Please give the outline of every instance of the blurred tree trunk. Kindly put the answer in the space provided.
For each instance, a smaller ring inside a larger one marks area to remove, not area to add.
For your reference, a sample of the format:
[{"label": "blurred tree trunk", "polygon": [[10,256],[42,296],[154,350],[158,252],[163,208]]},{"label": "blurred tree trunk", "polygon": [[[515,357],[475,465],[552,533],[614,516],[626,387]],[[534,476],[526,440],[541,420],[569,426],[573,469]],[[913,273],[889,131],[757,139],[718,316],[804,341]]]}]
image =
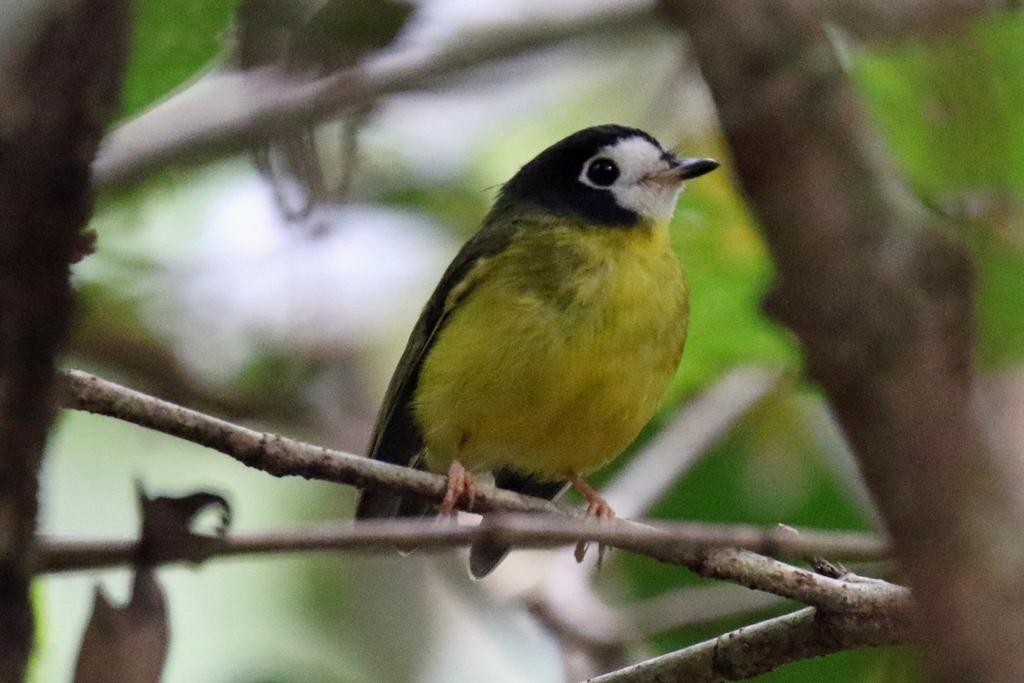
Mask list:
[{"label": "blurred tree trunk", "polygon": [[1024,681],[1024,512],[1013,491],[1021,477],[1020,464],[1001,459],[985,448],[972,407],[973,271],[966,251],[941,236],[933,218],[914,205],[871,138],[855,96],[824,31],[822,18],[795,0],[682,0],[666,3],[674,18],[688,31],[695,54],[713,94],[743,188],[764,230],[779,273],[765,308],[800,337],[810,376],[822,385],[854,449],[893,541],[902,570],[915,595],[922,638],[929,648],[935,681],[1005,683]]},{"label": "blurred tree trunk", "polygon": [[57,0],[39,5],[15,18],[17,3],[7,5],[0,63],[0,683],[22,681],[34,633],[29,591],[37,503],[38,473],[46,436],[54,414],[53,392],[56,357],[68,332],[73,303],[68,278],[68,263],[88,250],[89,241],[81,232],[91,210],[89,168],[102,132],[118,100],[128,35],[128,3],[124,0]]}]

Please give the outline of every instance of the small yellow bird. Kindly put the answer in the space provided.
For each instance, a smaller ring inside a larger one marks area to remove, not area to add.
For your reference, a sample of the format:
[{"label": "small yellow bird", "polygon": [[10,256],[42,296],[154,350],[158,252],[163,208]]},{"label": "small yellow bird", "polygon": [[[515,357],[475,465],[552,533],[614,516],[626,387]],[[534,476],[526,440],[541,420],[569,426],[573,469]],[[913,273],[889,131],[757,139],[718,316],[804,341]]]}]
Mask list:
[{"label": "small yellow bird", "polygon": [[[589,501],[588,514],[611,517],[611,507],[582,479],[622,452],[651,418],[678,365],[686,338],[689,301],[684,275],[669,241],[669,223],[685,180],[713,171],[719,163],[705,158],[678,158],[645,132],[616,124],[583,129],[544,150],[503,186],[481,229],[462,247],[425,306],[393,376],[374,429],[368,455],[375,459],[449,474],[448,492],[439,510],[450,513],[461,498],[474,495],[472,474],[492,472],[496,486],[550,499],[571,482]],[[356,518],[422,515],[429,506],[385,489],[362,490]],[[478,542],[470,552],[470,571],[476,578],[487,575],[508,552],[508,546]]]}]

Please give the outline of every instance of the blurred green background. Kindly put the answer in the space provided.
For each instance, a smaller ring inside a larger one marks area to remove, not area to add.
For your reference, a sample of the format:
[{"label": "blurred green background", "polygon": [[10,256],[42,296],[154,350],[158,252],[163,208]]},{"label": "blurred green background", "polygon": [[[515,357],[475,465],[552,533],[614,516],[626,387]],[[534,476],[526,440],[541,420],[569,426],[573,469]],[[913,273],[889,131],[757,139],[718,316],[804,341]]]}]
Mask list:
[{"label": "blurred green background", "polygon": [[[686,403],[735,367],[756,366],[782,372],[774,388],[681,478],[649,513],[654,517],[870,530],[874,518],[847,451],[815,389],[802,378],[799,349],[791,337],[759,312],[773,269],[753,219],[734,184],[709,99],[682,36],[652,20],[618,34],[586,35],[446,80],[427,90],[395,95],[311,132],[331,197],[300,210],[311,182],[243,153],[188,168],[170,169],[129,188],[101,194],[93,224],[99,235],[98,251],[74,268],[81,312],[65,363],[218,415],[348,451],[362,452],[383,390],[420,308],[449,259],[482,219],[499,185],[545,146],[584,126],[612,122],[641,127],[681,152],[723,159],[723,170],[691,184],[678,207],[673,236],[693,289],[690,342],[664,408],[637,444],[649,438]],[[173,625],[167,683],[564,681],[560,644],[527,609],[552,562],[552,553],[517,553],[486,581],[471,582],[458,556],[322,555],[215,560],[199,568],[163,569]],[[987,15],[965,29],[927,38],[856,42],[835,31],[835,42],[865,107],[868,139],[893,156],[893,190],[945,217],[949,232],[972,247],[979,270],[977,358],[993,421],[1009,448],[1018,443],[1020,366],[1024,345],[1024,242],[1020,205],[1024,183],[1024,17],[1011,12]],[[273,479],[211,451],[108,419],[69,412],[62,417],[46,458],[43,487],[43,532],[82,538],[130,538],[137,530],[133,480],[160,494],[205,489],[225,492],[234,504],[237,533],[352,515],[353,490],[321,483]],[[239,61],[234,3],[227,0],[135,0],[137,22],[124,97],[124,122]],[[127,571],[43,577],[35,585],[40,627],[32,681],[68,681],[96,580],[123,598]],[[591,11],[586,3],[422,1],[390,50],[446,47],[468,31],[492,31],[529,21],[549,22]],[[850,653],[784,667],[759,681],[919,681],[913,653],[897,649]],[[614,552],[595,583],[610,606],[706,585],[681,569]],[[684,646],[794,606],[784,605],[698,625],[680,613],[677,627],[622,644],[629,660]],[[293,35],[321,24],[324,2],[292,2],[278,15],[273,1],[242,3],[256,27],[269,12]],[[315,45],[334,56],[343,32],[319,31]],[[625,457],[594,479],[602,483],[627,461]],[[355,131],[356,154],[344,152]],[[270,154],[288,160],[281,145]]]}]

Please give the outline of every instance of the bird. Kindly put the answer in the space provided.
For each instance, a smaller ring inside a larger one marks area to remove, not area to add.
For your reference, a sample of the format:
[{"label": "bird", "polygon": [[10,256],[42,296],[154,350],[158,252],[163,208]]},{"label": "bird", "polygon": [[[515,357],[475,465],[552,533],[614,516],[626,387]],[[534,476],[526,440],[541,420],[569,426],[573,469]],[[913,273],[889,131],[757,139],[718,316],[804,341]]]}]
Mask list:
[{"label": "bird", "polygon": [[[587,514],[609,519],[615,513],[584,478],[623,452],[651,419],[679,365],[687,335],[689,291],[681,264],[670,244],[669,225],[685,181],[713,171],[720,164],[711,158],[681,158],[639,129],[609,123],[580,130],[544,149],[502,186],[480,229],[462,246],[425,305],[390,382],[371,436],[368,457],[449,476],[447,492],[437,510],[451,515],[459,502],[475,496],[477,477],[490,473],[497,487],[551,500],[571,484],[588,500]],[[357,519],[428,515],[430,505],[385,488],[361,489],[355,515]],[[509,552],[509,545],[483,540],[471,547],[469,569],[475,579],[488,575]]]}]

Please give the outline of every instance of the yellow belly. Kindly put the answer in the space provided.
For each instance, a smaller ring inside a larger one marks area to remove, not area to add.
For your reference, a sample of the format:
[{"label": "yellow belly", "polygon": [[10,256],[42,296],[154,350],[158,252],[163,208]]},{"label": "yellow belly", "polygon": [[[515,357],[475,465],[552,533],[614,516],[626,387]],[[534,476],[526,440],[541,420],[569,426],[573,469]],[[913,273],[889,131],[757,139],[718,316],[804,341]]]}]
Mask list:
[{"label": "yellow belly", "polygon": [[454,458],[476,472],[507,468],[543,479],[559,480],[591,472],[625,450],[652,416],[667,385],[675,373],[685,340],[688,298],[680,267],[668,244],[666,227],[587,231],[567,226],[520,232],[507,250],[482,266],[478,283],[455,308],[424,362],[414,399],[415,416],[425,438],[427,466],[443,473]]}]

